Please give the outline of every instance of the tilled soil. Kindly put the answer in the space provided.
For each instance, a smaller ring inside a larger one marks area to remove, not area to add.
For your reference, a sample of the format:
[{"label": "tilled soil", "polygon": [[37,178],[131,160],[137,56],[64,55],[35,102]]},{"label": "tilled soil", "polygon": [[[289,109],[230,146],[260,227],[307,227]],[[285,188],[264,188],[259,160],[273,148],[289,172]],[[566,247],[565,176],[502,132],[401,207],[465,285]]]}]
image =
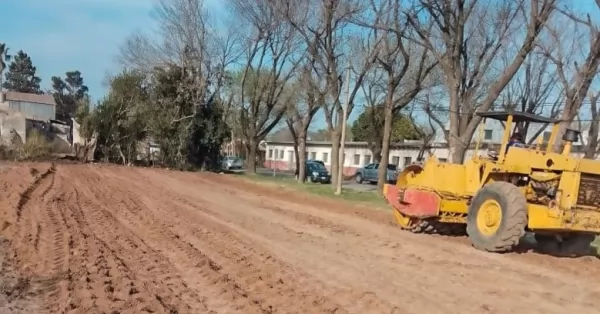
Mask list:
[{"label": "tilled soil", "polygon": [[595,258],[561,259],[534,253],[490,254],[473,249],[466,239],[416,235],[401,231],[392,224],[390,212],[361,208],[284,190],[259,186],[225,175],[170,172],[165,170],[92,165],[9,164],[0,169],[0,313],[576,313],[597,313],[600,300],[600,262]]}]

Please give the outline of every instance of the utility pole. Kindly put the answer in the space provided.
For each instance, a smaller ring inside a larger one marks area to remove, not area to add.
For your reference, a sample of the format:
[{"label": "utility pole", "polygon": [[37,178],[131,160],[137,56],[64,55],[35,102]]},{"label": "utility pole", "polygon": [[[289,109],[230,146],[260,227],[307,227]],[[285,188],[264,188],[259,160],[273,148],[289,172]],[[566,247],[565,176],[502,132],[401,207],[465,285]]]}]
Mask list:
[{"label": "utility pole", "polygon": [[346,77],[346,99],[342,109],[343,113],[342,120],[342,126],[341,143],[339,152],[339,156],[340,164],[338,170],[335,195],[341,195],[342,189],[343,177],[343,173],[345,160],[344,156],[345,156],[346,127],[347,121],[347,112],[349,104],[350,98],[350,63],[348,62]]}]

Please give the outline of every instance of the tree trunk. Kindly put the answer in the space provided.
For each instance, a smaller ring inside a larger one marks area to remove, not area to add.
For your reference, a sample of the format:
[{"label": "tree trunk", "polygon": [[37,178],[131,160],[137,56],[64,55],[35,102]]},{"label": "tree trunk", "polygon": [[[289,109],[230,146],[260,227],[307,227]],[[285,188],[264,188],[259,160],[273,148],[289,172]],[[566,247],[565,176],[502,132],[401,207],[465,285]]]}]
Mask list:
[{"label": "tree trunk", "polygon": [[600,123],[597,119],[593,115],[594,119],[591,123],[590,127],[588,131],[588,141],[585,153],[584,158],[593,159],[596,157],[598,149],[598,137],[600,130]]},{"label": "tree trunk", "polygon": [[373,143],[373,144],[370,149],[372,153],[374,162],[376,162],[377,163],[381,161],[382,157],[382,144],[384,140],[383,138],[381,142]]},{"label": "tree trunk", "polygon": [[[450,107],[448,135],[446,139],[448,146],[448,158],[450,163],[458,164],[462,164],[463,162],[467,147],[460,141],[462,139],[467,127],[463,114],[459,112],[461,106],[459,92],[459,84],[455,79],[450,79],[445,83],[450,87],[449,91],[450,101],[449,109]],[[472,133],[469,139],[469,143],[472,137]],[[441,125],[439,126],[443,127],[445,126]]]},{"label": "tree trunk", "polygon": [[246,144],[247,152],[247,171],[251,174],[256,174],[256,159],[258,147],[258,145],[255,140],[251,140]]},{"label": "tree trunk", "polygon": [[598,120],[599,116],[597,105],[598,100],[600,97],[600,93],[590,93],[589,98],[590,104],[590,108],[592,121],[589,127],[587,139],[588,141],[584,158],[595,159],[598,151],[598,138],[600,131],[600,121]]},{"label": "tree trunk", "polygon": [[298,170],[299,170],[299,166],[300,162],[299,163],[300,158],[299,149],[296,145],[294,150],[295,156],[295,169]]},{"label": "tree trunk", "polygon": [[393,106],[387,105],[385,109],[385,116],[384,125],[382,146],[381,155],[381,159],[379,163],[378,176],[378,184],[377,182],[378,191],[382,192],[384,186],[387,182],[387,171],[389,160],[389,154],[391,138],[391,134],[393,122]]},{"label": "tree trunk", "polygon": [[453,151],[451,155],[452,163],[457,164],[462,164],[464,161],[466,153],[469,147],[458,140],[453,147]]},{"label": "tree trunk", "polygon": [[341,133],[335,130],[331,132],[331,164],[332,188],[335,189],[337,183],[338,175],[338,170],[340,166],[343,167],[344,162],[340,160],[340,155],[339,157],[340,149],[340,145]]},{"label": "tree trunk", "polygon": [[300,135],[298,139],[298,149],[297,162],[298,178],[298,182],[304,183],[305,181],[306,169],[306,133]]}]

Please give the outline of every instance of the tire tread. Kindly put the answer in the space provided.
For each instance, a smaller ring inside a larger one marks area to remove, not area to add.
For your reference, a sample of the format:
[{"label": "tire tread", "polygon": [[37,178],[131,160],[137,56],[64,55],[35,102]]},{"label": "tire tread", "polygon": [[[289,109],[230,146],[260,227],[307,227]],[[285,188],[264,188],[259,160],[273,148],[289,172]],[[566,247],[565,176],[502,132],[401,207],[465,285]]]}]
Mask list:
[{"label": "tire tread", "polygon": [[[525,197],[516,186],[508,182],[499,181],[488,184],[481,189],[479,193],[491,190],[501,195],[504,200],[506,207],[502,209],[502,213],[506,218],[503,226],[495,240],[488,243],[476,243],[480,241],[474,241],[473,244],[476,248],[492,252],[506,252],[517,246],[525,234],[525,229],[528,223],[527,210],[527,202]],[[479,235],[472,235],[473,231],[468,226],[467,233],[472,240]]]}]

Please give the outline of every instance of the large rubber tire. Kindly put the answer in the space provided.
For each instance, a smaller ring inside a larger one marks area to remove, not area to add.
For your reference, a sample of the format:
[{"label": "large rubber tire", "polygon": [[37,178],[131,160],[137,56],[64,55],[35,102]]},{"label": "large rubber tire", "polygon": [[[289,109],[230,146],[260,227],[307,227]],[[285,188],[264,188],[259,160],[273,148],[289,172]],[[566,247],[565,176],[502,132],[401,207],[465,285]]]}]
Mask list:
[{"label": "large rubber tire", "polygon": [[[475,248],[491,252],[506,252],[511,250],[518,245],[521,239],[525,234],[525,229],[528,220],[527,215],[527,202],[525,197],[517,186],[507,182],[493,182],[480,189],[472,200],[469,208],[466,231],[472,243]],[[499,205],[501,216],[497,223],[497,229],[487,235],[478,224],[478,215],[482,209],[482,205],[490,202],[494,202]]]},{"label": "large rubber tire", "polygon": [[538,248],[542,253],[559,257],[577,257],[589,255],[591,248],[591,243],[595,240],[595,235],[583,233],[564,234],[561,241],[555,235],[535,234],[535,238]]}]

